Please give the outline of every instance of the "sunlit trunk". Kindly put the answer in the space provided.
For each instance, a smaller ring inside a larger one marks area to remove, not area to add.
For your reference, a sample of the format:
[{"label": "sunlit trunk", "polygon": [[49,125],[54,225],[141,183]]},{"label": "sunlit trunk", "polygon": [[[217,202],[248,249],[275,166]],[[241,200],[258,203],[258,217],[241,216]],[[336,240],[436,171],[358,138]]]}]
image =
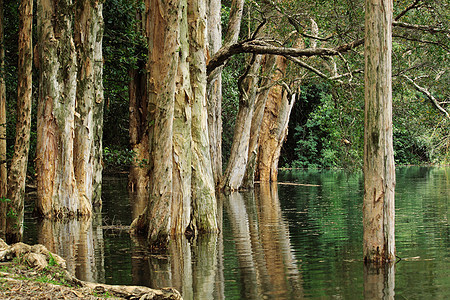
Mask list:
[{"label": "sunlit trunk", "polygon": [[33,60],[32,39],[33,0],[22,0],[19,10],[20,15],[19,34],[18,88],[16,132],[14,152],[9,172],[8,181],[8,197],[9,201],[7,211],[14,212],[14,216],[10,214],[7,218],[6,239],[8,243],[20,242],[23,234],[24,203],[25,191],[25,187],[28,159],[28,155],[30,144],[31,118],[32,96],[32,64]]},{"label": "sunlit trunk", "polygon": [[230,157],[221,184],[221,189],[236,191],[241,187],[246,169],[248,158],[250,134],[251,134],[251,127],[255,105],[259,78],[258,73],[261,65],[262,57],[261,55],[257,55],[255,59],[252,61],[245,78],[240,83],[240,96],[238,113],[235,124],[232,147],[231,148]]},{"label": "sunlit trunk", "polygon": [[171,218],[173,189],[173,127],[177,72],[179,62],[181,9],[180,1],[159,2],[155,1],[146,1],[148,22],[147,26],[149,51],[148,64],[148,80],[149,146],[149,163],[150,171],[149,200],[146,210],[142,216],[135,220],[133,228],[138,231],[146,232],[150,244],[154,247],[167,244],[168,237],[171,233]]},{"label": "sunlit trunk", "polygon": [[[0,199],[4,199],[7,195],[7,174],[6,151],[6,102],[5,69],[5,58],[4,35],[4,9],[3,0],[0,0]],[[0,201],[0,238],[4,238],[6,229],[6,205],[5,201]]]},{"label": "sunlit trunk", "polygon": [[74,40],[77,52],[78,69],[77,78],[76,110],[75,125],[74,158],[75,175],[80,198],[85,198],[94,204],[101,205],[102,141],[103,113],[103,89],[102,76],[103,72],[102,49],[103,26],[102,9],[102,4],[89,1],[76,1],[75,29]]},{"label": "sunlit trunk", "polygon": [[[222,67],[220,67],[209,76],[207,82],[207,94],[208,116],[208,131],[209,135],[212,169],[215,185],[218,186],[222,172],[222,121],[221,117],[222,109]],[[222,45],[221,9],[221,0],[208,0],[207,7],[208,29],[208,60],[219,50]]]},{"label": "sunlit trunk", "polygon": [[[290,113],[295,101],[295,97],[288,97],[288,93],[281,86],[277,85],[272,87],[269,93],[269,97],[266,104],[259,140],[258,159],[258,165],[257,172],[259,180],[268,182],[277,181],[278,164],[281,148],[287,134]],[[278,56],[276,63],[277,73],[271,78],[275,81],[282,78],[286,69],[287,63],[284,57]]]},{"label": "sunlit trunk", "polygon": [[189,225],[192,209],[191,211],[192,161],[192,142],[190,138],[192,129],[191,100],[192,95],[190,83],[190,78],[188,58],[189,52],[187,15],[187,0],[181,0],[182,13],[182,19],[180,23],[180,36],[179,59],[176,83],[176,87],[174,109],[173,134],[173,189],[171,219],[171,234],[184,234]]},{"label": "sunlit trunk", "polygon": [[207,83],[206,72],[207,34],[206,5],[206,0],[191,0],[188,4],[189,44],[189,59],[190,77],[192,92],[192,127],[191,131],[192,137],[192,218],[191,223],[193,227],[194,231],[205,232],[210,232],[218,230],[217,220],[216,216],[217,212],[215,193],[215,187],[211,161],[210,148],[208,130],[208,118],[206,92],[206,87]]},{"label": "sunlit trunk", "polygon": [[253,117],[251,124],[249,145],[248,154],[248,158],[245,173],[241,187],[244,189],[254,189],[255,174],[257,166],[257,162],[259,143],[259,138],[261,130],[261,126],[264,114],[266,104],[270,89],[267,87],[272,83],[270,77],[272,74],[276,60],[276,56],[269,55],[264,58],[262,72],[263,76],[257,94]]},{"label": "sunlit trunk", "polygon": [[363,247],[364,261],[378,263],[390,262],[395,260],[394,211],[395,170],[393,150],[392,101],[391,58],[392,44],[392,0],[366,0],[365,43],[365,130],[364,139],[364,203],[363,208],[364,240]]},{"label": "sunlit trunk", "polygon": [[39,0],[37,7],[37,20],[39,64],[40,77],[39,82],[39,98],[37,118],[37,151],[36,162],[37,184],[37,196],[36,211],[45,217],[51,218],[78,215],[90,215],[92,206],[90,200],[79,195],[75,178],[73,148],[74,144],[75,110],[77,79],[77,72],[75,46],[72,38],[73,30],[72,25],[73,21],[72,0],[62,0],[58,2],[58,8],[52,0]]}]

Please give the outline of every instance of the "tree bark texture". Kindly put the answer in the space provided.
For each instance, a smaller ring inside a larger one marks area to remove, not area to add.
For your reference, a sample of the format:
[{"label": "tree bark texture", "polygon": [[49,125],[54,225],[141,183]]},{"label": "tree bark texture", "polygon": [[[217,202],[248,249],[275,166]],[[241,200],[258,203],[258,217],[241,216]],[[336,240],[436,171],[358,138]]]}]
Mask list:
[{"label": "tree bark texture", "polygon": [[187,0],[181,0],[180,42],[179,53],[179,60],[176,81],[176,87],[174,108],[173,135],[173,192],[171,218],[172,222],[171,229],[171,234],[183,234],[189,225],[192,211],[191,191],[192,181],[192,145],[191,136],[192,124],[191,101],[192,95],[190,81],[190,76],[188,59],[189,51],[188,33],[187,12]]},{"label": "tree bark texture", "polygon": [[103,72],[102,49],[103,26],[102,3],[95,2],[88,0],[76,1],[75,27],[74,40],[76,48],[78,65],[76,103],[75,128],[74,157],[75,176],[77,181],[77,186],[80,198],[87,198],[92,204],[101,205],[102,153],[103,102],[103,89],[102,76]]},{"label": "tree bark texture", "polygon": [[392,0],[366,0],[365,35],[365,124],[364,147],[364,189],[363,222],[364,226],[363,243],[364,262],[382,263],[393,261],[395,257],[394,212],[395,168],[394,163],[392,129],[392,94],[391,71],[392,31]]},{"label": "tree bark texture", "polygon": [[77,74],[76,53],[73,38],[73,13],[71,0],[63,0],[56,2],[49,0],[39,0],[37,4],[37,20],[39,64],[40,77],[39,82],[40,87],[37,119],[37,152],[36,161],[37,183],[37,198],[36,209],[38,213],[48,218],[82,215],[91,215],[92,206],[89,199],[79,196],[74,169],[75,106],[76,100]]},{"label": "tree bark texture", "polygon": [[[6,197],[7,189],[7,174],[6,151],[6,97],[5,74],[5,59],[4,36],[4,9],[3,0],[0,0],[0,198]],[[4,238],[5,233],[6,229],[6,204],[4,201],[0,201],[0,238]]]},{"label": "tree bark texture", "polygon": [[16,134],[15,139],[14,152],[8,176],[8,199],[10,199],[7,210],[12,213],[7,217],[6,238],[8,243],[15,243],[21,240],[23,232],[23,223],[25,187],[30,141],[31,121],[32,95],[32,67],[33,59],[32,38],[33,0],[22,0],[19,9],[20,16],[18,50],[19,48],[18,73],[18,87],[17,110]]},{"label": "tree bark texture", "polygon": [[[281,86],[277,85],[270,89],[269,94],[264,113],[259,140],[257,176],[259,180],[268,182],[277,181],[278,162],[282,145],[287,134],[290,113],[295,101],[295,97],[288,98],[287,92]],[[283,57],[279,55],[276,59],[276,67],[277,71],[273,76],[271,80],[276,81],[283,77],[287,66],[287,60]]]},{"label": "tree bark texture", "polygon": [[177,72],[179,59],[181,6],[179,0],[172,0],[165,2],[147,0],[146,4],[147,10],[147,25],[149,52],[148,63],[148,104],[150,171],[149,202],[143,215],[134,221],[136,230],[147,232],[147,237],[150,244],[156,248],[159,244],[165,245],[171,233],[171,221],[173,186],[173,127],[176,85]]},{"label": "tree bark texture", "polygon": [[217,219],[217,213],[214,178],[212,169],[208,129],[208,120],[206,92],[207,81],[206,72],[207,35],[206,0],[191,0],[188,4],[189,44],[190,72],[190,76],[192,92],[192,128],[191,132],[192,136],[192,207],[193,207],[191,223],[195,231],[204,232],[213,232],[218,230]]},{"label": "tree bark texture", "polygon": [[251,125],[255,104],[258,85],[260,67],[261,67],[262,56],[258,55],[251,60],[247,74],[244,74],[245,78],[240,82],[240,96],[238,114],[236,120],[230,157],[221,184],[221,189],[235,191],[241,187],[247,165]]},{"label": "tree bark texture", "polygon": [[258,88],[252,122],[251,123],[250,136],[248,154],[248,158],[242,185],[242,189],[253,189],[254,185],[255,174],[257,166],[257,162],[259,143],[259,138],[261,130],[261,126],[268,97],[270,90],[268,87],[271,83],[270,75],[272,76],[274,67],[276,62],[276,56],[268,55],[264,57],[262,70],[263,78]]},{"label": "tree bark texture", "polygon": [[[208,76],[207,83],[208,126],[208,128],[212,169],[215,185],[218,186],[222,173],[222,121],[221,117],[222,107],[222,68],[218,68],[214,73]],[[208,38],[208,47],[207,58],[208,60],[219,50],[222,45],[221,9],[221,0],[207,0],[207,14],[208,26],[207,30]]]}]

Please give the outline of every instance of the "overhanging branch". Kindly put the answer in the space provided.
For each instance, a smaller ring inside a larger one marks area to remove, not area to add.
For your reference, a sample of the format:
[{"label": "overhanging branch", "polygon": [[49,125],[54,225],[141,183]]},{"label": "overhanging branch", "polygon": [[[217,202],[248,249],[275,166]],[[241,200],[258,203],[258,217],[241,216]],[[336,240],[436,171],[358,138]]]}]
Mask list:
[{"label": "overhanging branch", "polygon": [[406,75],[400,75],[403,77],[408,80],[409,83],[413,85],[416,90],[422,93],[427,96],[427,97],[432,103],[436,108],[446,115],[446,117],[450,119],[450,114],[442,107],[434,96],[425,88],[420,86],[412,79]]}]

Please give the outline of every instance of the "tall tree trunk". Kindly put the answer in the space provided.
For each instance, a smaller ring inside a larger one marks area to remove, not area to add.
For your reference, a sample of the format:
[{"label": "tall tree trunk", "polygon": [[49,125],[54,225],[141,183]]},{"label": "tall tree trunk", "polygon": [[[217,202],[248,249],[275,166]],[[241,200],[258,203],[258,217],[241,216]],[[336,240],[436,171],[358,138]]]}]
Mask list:
[{"label": "tall tree trunk", "polygon": [[[288,94],[281,86],[278,85],[271,88],[266,105],[262,124],[262,128],[259,139],[258,162],[257,172],[259,180],[268,182],[277,181],[278,162],[282,145],[287,134],[288,125],[290,113],[293,106],[295,98],[289,99]],[[284,75],[287,65],[286,58],[279,56],[276,59],[276,68],[278,71],[273,75],[272,80],[275,81],[280,80]]]},{"label": "tall tree trunk", "polygon": [[192,209],[191,197],[192,175],[192,142],[190,137],[192,128],[191,99],[192,95],[190,83],[190,78],[188,58],[189,53],[188,30],[187,16],[188,10],[187,0],[181,0],[181,6],[180,37],[179,59],[176,83],[176,88],[174,108],[173,141],[173,189],[171,219],[172,223],[171,228],[171,234],[183,234],[189,225]]},{"label": "tall tree trunk", "polygon": [[32,64],[33,60],[32,39],[33,0],[22,0],[19,9],[20,16],[18,50],[19,48],[18,75],[17,121],[16,124],[16,133],[13,158],[11,163],[8,180],[8,197],[10,200],[7,210],[15,213],[7,217],[6,239],[8,243],[13,243],[21,240],[23,232],[23,223],[25,187],[29,148],[30,142],[31,120],[32,94]]},{"label": "tall tree trunk", "polygon": [[248,70],[241,81],[240,79],[240,97],[238,114],[236,120],[230,157],[221,184],[221,189],[235,191],[241,187],[247,164],[251,126],[255,104],[258,85],[260,67],[262,59],[262,55],[258,55],[251,60]]},{"label": "tall tree trunk", "polygon": [[207,34],[206,0],[191,0],[188,4],[189,44],[190,74],[192,93],[192,184],[192,207],[193,207],[191,224],[193,225],[195,231],[206,232],[218,231],[217,218],[217,208],[214,179],[212,170],[208,128],[208,118],[206,92],[206,87],[207,83],[206,72]]},{"label": "tall tree trunk", "polygon": [[[207,94],[208,116],[208,128],[212,169],[215,185],[218,186],[222,173],[222,121],[221,117],[222,107],[222,68],[217,68],[207,79]],[[222,45],[221,9],[221,0],[207,0],[207,13],[208,27],[207,31],[209,44],[208,47],[208,60],[219,50]]]},{"label": "tall tree trunk", "polygon": [[365,122],[364,155],[364,189],[363,222],[364,226],[363,245],[364,261],[378,263],[389,262],[395,260],[394,209],[395,169],[393,152],[392,121],[392,99],[391,64],[392,38],[392,0],[366,0],[365,5],[366,9],[365,24]]},{"label": "tall tree trunk", "polygon": [[[134,156],[134,161],[130,168],[128,183],[129,188],[132,192],[136,192],[143,197],[148,193],[149,175],[149,150],[148,129],[149,125],[148,114],[147,72],[146,67],[146,63],[143,59],[139,59],[137,63],[137,69],[133,69],[129,71],[129,75],[130,79],[128,87],[129,95],[129,127],[130,143]],[[144,36],[147,34],[145,29],[148,25],[149,19],[145,17],[148,13],[148,10],[143,14],[138,11],[136,13],[137,23],[136,30]]]},{"label": "tall tree trunk", "polygon": [[268,87],[271,83],[270,77],[272,74],[276,61],[276,56],[272,55],[267,55],[264,60],[262,69],[263,77],[259,88],[258,89],[255,106],[253,117],[251,124],[250,135],[247,164],[242,184],[242,189],[253,189],[254,185],[255,174],[257,166],[257,162],[259,143],[259,138],[261,130],[261,126],[268,97],[270,89]]},{"label": "tall tree trunk", "polygon": [[85,198],[97,205],[101,205],[102,141],[103,113],[103,91],[102,76],[103,72],[102,51],[103,24],[102,11],[102,4],[88,0],[76,1],[75,29],[74,40],[77,52],[78,61],[76,106],[74,156],[75,174],[80,199]]},{"label": "tall tree trunk", "polygon": [[[5,69],[5,58],[4,35],[4,9],[3,0],[0,0],[0,199],[6,198],[7,194],[7,174],[6,151],[6,102]],[[4,238],[6,229],[6,203],[3,199],[0,203],[0,238]]]},{"label": "tall tree trunk", "polygon": [[37,183],[37,198],[36,209],[39,214],[49,218],[79,215],[91,215],[92,206],[88,198],[79,196],[74,170],[74,160],[73,151],[74,143],[75,105],[77,81],[77,71],[75,46],[73,40],[73,13],[71,0],[61,0],[56,3],[51,0],[40,0],[37,4],[37,18],[39,54],[40,85],[37,119],[37,154],[36,161]]},{"label": "tall tree trunk", "polygon": [[177,71],[179,58],[181,6],[179,0],[164,2],[147,0],[146,4],[148,13],[147,17],[149,21],[147,26],[149,50],[148,65],[148,92],[150,164],[151,176],[150,174],[149,201],[146,210],[133,224],[134,230],[147,232],[148,240],[153,247],[166,244],[171,230],[171,224],[173,172],[173,126]]}]

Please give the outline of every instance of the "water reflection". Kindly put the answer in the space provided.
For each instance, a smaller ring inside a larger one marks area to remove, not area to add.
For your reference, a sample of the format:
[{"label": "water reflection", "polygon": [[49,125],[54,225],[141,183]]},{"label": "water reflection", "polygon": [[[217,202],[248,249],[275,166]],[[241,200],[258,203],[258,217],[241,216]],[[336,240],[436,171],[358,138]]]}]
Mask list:
[{"label": "water reflection", "polygon": [[58,254],[63,257],[66,261],[68,271],[75,275],[78,278],[85,281],[98,282],[104,282],[105,280],[103,231],[101,227],[101,216],[98,212],[93,218],[77,220],[78,219],[60,220],[53,220],[43,219],[38,221],[38,243],[45,245],[50,251]]},{"label": "water reflection", "polygon": [[241,280],[243,287],[241,297],[247,299],[273,298],[278,299],[300,299],[304,298],[302,286],[302,281],[298,263],[294,255],[290,244],[288,227],[282,216],[276,184],[262,184],[253,192],[243,193],[232,193],[224,206],[228,214],[235,239],[235,244],[238,257]]},{"label": "water reflection", "polygon": [[393,300],[395,294],[394,290],[395,286],[395,264],[391,263],[383,267],[376,267],[372,265],[364,265],[364,299],[377,300]]}]

